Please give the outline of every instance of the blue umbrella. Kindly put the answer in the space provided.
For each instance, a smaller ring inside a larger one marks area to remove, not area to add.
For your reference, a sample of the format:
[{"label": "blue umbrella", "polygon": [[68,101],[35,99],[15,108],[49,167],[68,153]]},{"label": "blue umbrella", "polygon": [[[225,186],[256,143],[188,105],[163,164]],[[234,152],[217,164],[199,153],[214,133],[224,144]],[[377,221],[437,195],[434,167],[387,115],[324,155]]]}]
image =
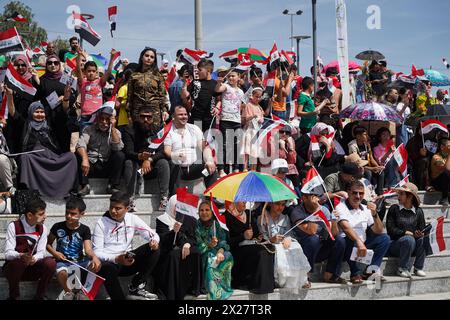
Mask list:
[{"label": "blue umbrella", "polygon": [[426,70],[424,71],[425,75],[425,79],[426,78],[432,82],[432,85],[437,87],[444,86],[450,86],[450,79],[448,76],[441,73],[435,70]]}]

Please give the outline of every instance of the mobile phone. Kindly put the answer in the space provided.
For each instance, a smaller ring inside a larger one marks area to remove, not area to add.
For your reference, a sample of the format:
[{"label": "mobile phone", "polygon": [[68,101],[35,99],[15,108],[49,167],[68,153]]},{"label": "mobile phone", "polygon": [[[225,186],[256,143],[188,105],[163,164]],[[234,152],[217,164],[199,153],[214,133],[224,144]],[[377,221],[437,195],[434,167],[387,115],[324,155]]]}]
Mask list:
[{"label": "mobile phone", "polygon": [[210,176],[209,175],[209,173],[207,169],[205,168],[202,172],[202,174],[206,177]]},{"label": "mobile phone", "polygon": [[132,259],[134,258],[136,254],[132,252],[126,252],[125,254],[125,258],[128,259]]},{"label": "mobile phone", "polygon": [[426,225],[424,229],[423,228],[422,233],[426,233],[430,231],[432,227],[432,226],[433,225],[430,224]]}]

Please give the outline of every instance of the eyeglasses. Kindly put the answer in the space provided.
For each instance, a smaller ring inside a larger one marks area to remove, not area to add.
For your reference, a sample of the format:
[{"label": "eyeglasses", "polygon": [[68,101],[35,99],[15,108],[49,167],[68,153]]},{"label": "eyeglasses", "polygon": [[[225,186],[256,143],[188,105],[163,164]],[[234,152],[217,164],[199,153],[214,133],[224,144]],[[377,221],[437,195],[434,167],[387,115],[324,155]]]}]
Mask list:
[{"label": "eyeglasses", "polygon": [[58,61],[48,61],[47,60],[46,65],[50,66],[51,65],[58,65],[61,63]]},{"label": "eyeglasses", "polygon": [[19,67],[27,67],[27,65],[25,64],[17,64],[14,66]]},{"label": "eyeglasses", "polygon": [[357,195],[364,196],[364,190],[363,192],[353,191],[352,192],[353,195]]},{"label": "eyeglasses", "polygon": [[153,115],[146,115],[143,114],[139,115],[141,119],[147,119],[145,118],[149,119],[152,119],[153,117]]}]

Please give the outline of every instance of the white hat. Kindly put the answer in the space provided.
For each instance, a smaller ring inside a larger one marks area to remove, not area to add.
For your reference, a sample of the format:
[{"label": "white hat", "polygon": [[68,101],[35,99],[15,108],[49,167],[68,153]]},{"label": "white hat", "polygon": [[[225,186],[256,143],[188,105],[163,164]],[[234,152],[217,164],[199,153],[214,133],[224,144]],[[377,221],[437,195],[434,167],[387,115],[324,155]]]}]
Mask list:
[{"label": "white hat", "polygon": [[[287,161],[285,159],[277,158],[272,161],[271,169],[273,174],[275,174],[280,171],[286,173],[290,170],[289,169]],[[284,170],[279,170],[282,169]]]}]

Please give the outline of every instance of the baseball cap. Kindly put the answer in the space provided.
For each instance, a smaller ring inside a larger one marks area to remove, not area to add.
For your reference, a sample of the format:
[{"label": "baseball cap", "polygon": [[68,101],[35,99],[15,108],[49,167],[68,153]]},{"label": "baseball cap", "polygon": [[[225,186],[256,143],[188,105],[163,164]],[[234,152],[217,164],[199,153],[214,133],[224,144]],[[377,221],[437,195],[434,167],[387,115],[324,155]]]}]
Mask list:
[{"label": "baseball cap", "polygon": [[277,172],[281,172],[286,173],[289,171],[287,162],[285,159],[277,158],[272,161],[272,163],[271,167],[272,173],[276,174]]}]

